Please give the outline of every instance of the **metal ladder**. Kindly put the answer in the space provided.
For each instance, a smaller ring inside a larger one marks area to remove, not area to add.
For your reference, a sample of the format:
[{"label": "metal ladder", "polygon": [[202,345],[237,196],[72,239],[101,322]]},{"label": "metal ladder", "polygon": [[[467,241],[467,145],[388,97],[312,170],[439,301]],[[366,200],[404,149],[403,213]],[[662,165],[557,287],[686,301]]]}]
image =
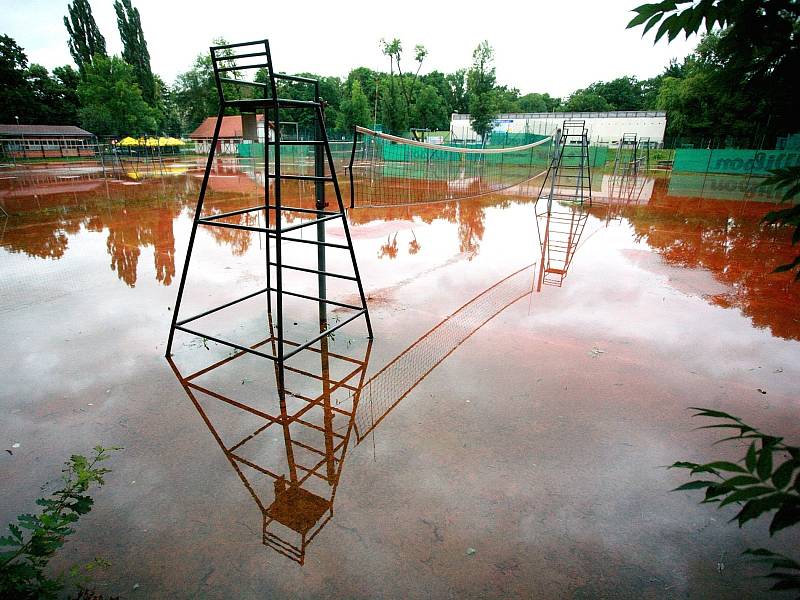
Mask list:
[{"label": "metal ladder", "polygon": [[585,120],[574,120],[568,119],[563,121],[562,128],[557,130],[554,139],[553,154],[545,177],[541,185],[538,198],[547,200],[549,208],[554,200],[578,202],[582,204],[586,201],[591,205],[592,197],[588,131],[585,126]]},{"label": "metal ladder", "polygon": [[578,247],[590,212],[581,205],[569,205],[565,207],[561,207],[550,205],[547,210],[537,214],[537,228],[541,249],[541,258],[537,283],[537,291],[541,291],[543,285],[561,287],[568,273],[574,255]]},{"label": "metal ladder", "polygon": [[[638,156],[639,144],[636,133],[625,133],[620,140],[617,150],[612,177],[625,177],[631,175],[637,175],[640,164],[640,157]],[[626,155],[626,151],[630,151],[630,158]]]},{"label": "metal ladder", "polygon": [[[210,47],[212,67],[219,98],[219,110],[192,225],[186,259],[183,267],[166,350],[167,358],[171,355],[175,332],[180,331],[220,343],[241,352],[253,354],[276,362],[278,392],[284,394],[284,362],[351,322],[364,316],[369,339],[373,335],[368,310],[325,126],[323,101],[320,96],[319,82],[314,79],[275,73],[268,39],[254,41]],[[180,310],[198,227],[224,227],[266,234],[266,287],[187,318],[180,318]],[[203,216],[203,206],[225,111],[236,108],[255,125],[255,114],[262,110],[264,115],[265,172],[263,204],[207,216]],[[190,325],[193,321],[265,293],[269,317],[274,316],[277,332],[273,353],[200,332]],[[291,344],[284,337],[284,296],[317,303],[319,307],[320,333],[301,344]],[[317,135],[315,140],[281,140],[281,113],[282,109],[300,109],[313,111]],[[281,169],[281,150],[283,146],[309,146],[314,148],[314,174],[286,174]],[[283,205],[280,183],[285,180],[311,181],[315,186],[315,209]],[[286,264],[283,259],[284,244],[313,244],[317,246],[317,261],[314,267]],[[327,281],[330,277],[352,281],[358,288],[359,305],[327,299]],[[319,293],[315,296],[288,290],[284,280],[285,270],[316,274]],[[348,250],[353,275],[326,271],[326,253],[328,249]],[[314,100],[285,99],[278,96],[278,81],[311,85]],[[339,220],[343,228],[347,244],[328,242],[325,238],[325,222]],[[256,213],[264,217],[264,227],[230,222],[225,218]],[[328,304],[355,311],[332,325],[325,319]],[[239,79],[240,72],[260,69],[266,81],[262,83]],[[284,211],[309,215],[309,220],[289,224],[284,221]],[[335,207],[328,209],[325,199],[325,183],[332,184],[336,198]],[[316,239],[286,235],[306,227],[316,228]],[[270,147],[274,156],[274,167],[270,173]],[[270,119],[274,130],[274,140],[269,139]],[[273,258],[270,246],[271,240],[275,241]]]}]

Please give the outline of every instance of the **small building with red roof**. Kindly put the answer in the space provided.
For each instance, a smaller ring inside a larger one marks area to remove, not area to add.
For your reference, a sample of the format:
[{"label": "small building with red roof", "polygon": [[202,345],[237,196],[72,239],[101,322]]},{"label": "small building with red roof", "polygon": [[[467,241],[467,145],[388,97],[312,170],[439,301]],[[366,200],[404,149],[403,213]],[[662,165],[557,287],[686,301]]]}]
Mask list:
[{"label": "small building with red roof", "polygon": [[[244,114],[223,116],[216,150],[217,154],[236,154],[238,145],[243,143],[252,142],[264,143],[265,139],[264,128],[264,115]],[[200,153],[209,153],[218,117],[207,117],[189,137],[195,144],[195,150]],[[274,139],[273,130],[273,125],[270,121],[269,126],[270,131],[269,136],[270,140]]]}]

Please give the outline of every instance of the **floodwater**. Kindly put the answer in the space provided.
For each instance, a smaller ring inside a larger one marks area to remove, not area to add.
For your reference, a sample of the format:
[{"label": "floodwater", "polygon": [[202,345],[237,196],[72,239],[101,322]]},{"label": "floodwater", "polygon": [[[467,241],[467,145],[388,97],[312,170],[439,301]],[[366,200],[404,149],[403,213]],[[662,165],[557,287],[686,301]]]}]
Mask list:
[{"label": "floodwater", "polygon": [[[765,587],[760,568],[740,557],[747,546],[795,552],[799,535],[785,531],[770,539],[764,523],[728,524],[734,511],[699,505],[699,493],[671,492],[686,476],[663,467],[677,460],[736,459],[742,449],[716,445],[714,430],[696,431],[689,405],[730,411],[756,427],[800,443],[796,389],[800,376],[800,287],[771,269],[794,256],[789,232],[765,228],[759,219],[775,205],[740,182],[646,178],[631,186],[598,177],[592,208],[534,203],[538,183],[471,200],[350,211],[348,218],[375,332],[370,343],[361,318],[291,360],[283,402],[276,394],[273,362],[192,335],[177,333],[171,363],[163,356],[202,170],[191,163],[173,165],[169,176],[103,180],[90,173],[0,179],[0,203],[12,216],[0,219],[0,312],[3,324],[0,439],[2,443],[0,519],[5,523],[34,508],[42,483],[56,481],[62,461],[97,444],[123,446],[110,463],[113,472],[54,565],[57,569],[103,557],[113,565],[95,578],[98,592],[129,598],[737,598],[761,596]],[[256,232],[206,227],[197,236],[181,316],[192,315],[264,287],[265,240]],[[275,323],[267,318],[262,296],[192,323],[204,333],[266,350],[274,345]],[[220,163],[211,176],[207,210],[220,213],[258,204],[259,173],[244,165]],[[293,298],[285,303],[284,336],[299,345],[319,333],[319,306]],[[326,297],[357,305],[358,293],[351,280],[332,280]],[[313,245],[299,244],[285,251],[285,263],[309,265],[317,258]],[[315,296],[316,276],[297,272],[283,282],[297,292]],[[348,273],[347,252],[329,250],[327,270]],[[310,207],[314,188],[295,184],[286,195]],[[345,232],[335,220],[327,226],[326,241],[342,243]],[[333,305],[324,316],[329,324],[346,319],[349,311]],[[259,225],[255,213],[238,222]]]}]

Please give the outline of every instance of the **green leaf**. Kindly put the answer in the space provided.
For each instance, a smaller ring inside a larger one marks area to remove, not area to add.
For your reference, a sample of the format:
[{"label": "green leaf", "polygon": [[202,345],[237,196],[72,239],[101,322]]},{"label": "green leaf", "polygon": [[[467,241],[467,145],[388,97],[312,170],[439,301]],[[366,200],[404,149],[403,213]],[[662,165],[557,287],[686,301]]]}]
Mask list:
[{"label": "green leaf", "polygon": [[771,477],[772,471],[772,450],[770,446],[763,447],[759,455],[757,466],[757,473],[762,481],[766,481]]},{"label": "green leaf", "polygon": [[725,418],[730,419],[736,421],[740,420],[736,417],[724,412],[700,407],[688,407],[692,410],[698,411],[698,413],[692,416],[705,416],[719,418]]},{"label": "green leaf", "polygon": [[800,589],[800,576],[778,573],[773,573],[768,576],[779,580],[770,588],[770,591],[795,590]]},{"label": "green leaf", "polygon": [[757,518],[764,513],[778,508],[782,505],[783,501],[780,494],[775,494],[762,498],[754,499],[746,502],[744,506],[730,521],[737,520],[741,528],[747,521]]},{"label": "green leaf", "polygon": [[[18,550],[12,550],[0,552],[0,564],[13,558],[18,555]],[[0,567],[0,579],[2,576],[2,567]]]},{"label": "green leaf", "polygon": [[731,489],[725,486],[721,485],[707,486],[704,502],[712,501],[716,502],[718,500],[712,500],[721,495],[729,493]]},{"label": "green leaf", "polygon": [[652,16],[643,29],[642,36],[646,35],[648,31],[658,23],[663,17],[663,13],[659,13]]},{"label": "green leaf", "polygon": [[647,5],[636,8],[632,10],[639,13],[630,21],[626,27],[628,29],[639,25],[643,23],[647,20],[652,16],[652,10],[644,10],[647,6]]},{"label": "green leaf", "polygon": [[742,555],[747,555],[759,557],[783,557],[783,555],[774,552],[764,548],[751,549],[749,548],[742,552]]},{"label": "green leaf", "polygon": [[798,463],[793,459],[789,459],[779,466],[772,475],[772,481],[776,488],[781,489],[785,488],[790,483],[793,470],[798,467]]},{"label": "green leaf", "polygon": [[2,536],[0,539],[0,546],[19,546],[20,542],[16,539],[9,536]]},{"label": "green leaf", "polygon": [[69,507],[76,513],[81,515],[90,512],[93,504],[93,499],[87,496],[82,496],[73,504]]},{"label": "green leaf", "polygon": [[716,486],[718,482],[701,480],[687,482],[671,491],[680,491],[687,490],[700,489],[705,488],[711,486]]},{"label": "green leaf", "polygon": [[756,484],[760,482],[758,478],[748,475],[739,475],[726,480],[720,486],[727,487],[730,491],[730,489],[743,486]]},{"label": "green leaf", "polygon": [[13,524],[9,524],[9,528],[11,532],[13,537],[17,539],[18,541],[22,542],[23,538],[22,532],[20,528],[16,525],[12,523]]},{"label": "green leaf", "polygon": [[775,532],[800,522],[800,507],[796,504],[783,504],[774,516],[770,525],[770,535],[774,535]]},{"label": "green leaf", "polygon": [[719,505],[723,506],[734,502],[738,502],[751,499],[760,496],[774,492],[774,489],[764,486],[756,486],[739,490],[731,494],[723,500]]},{"label": "green leaf", "polygon": [[706,429],[710,429],[719,428],[723,429],[727,428],[732,429],[739,429],[740,431],[739,435],[735,437],[742,438],[745,433],[755,431],[754,429],[747,426],[742,425],[738,423],[719,423],[721,424],[706,425],[695,428],[699,430]]},{"label": "green leaf", "polygon": [[678,461],[667,467],[668,469],[675,468],[696,469],[699,465],[696,463],[688,462],[684,461]]},{"label": "green leaf", "polygon": [[747,470],[739,465],[731,462],[723,461],[716,461],[718,462],[709,463],[704,466],[717,470],[730,471],[732,472],[747,473]]},{"label": "green leaf", "polygon": [[747,452],[746,457],[746,467],[749,472],[753,473],[756,469],[757,455],[755,446],[755,442],[752,442]]},{"label": "green leaf", "polygon": [[717,445],[723,443],[727,441],[735,440],[750,439],[760,439],[760,434],[754,434],[744,435],[740,434],[733,436],[723,438],[713,443],[712,445]]}]

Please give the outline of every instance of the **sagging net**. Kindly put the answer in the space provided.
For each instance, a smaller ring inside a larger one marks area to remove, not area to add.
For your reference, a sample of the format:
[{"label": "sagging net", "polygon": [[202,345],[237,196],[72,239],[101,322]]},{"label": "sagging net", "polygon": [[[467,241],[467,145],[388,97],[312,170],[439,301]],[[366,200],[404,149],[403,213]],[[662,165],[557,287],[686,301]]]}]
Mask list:
[{"label": "sagging net", "polygon": [[487,149],[463,148],[419,142],[377,132],[357,126],[349,170],[351,186],[351,198],[355,207],[384,206],[466,199],[498,191],[518,185],[546,171],[551,150],[552,138],[547,137],[526,145],[507,148],[493,148]]},{"label": "sagging net", "polygon": [[528,265],[499,281],[473,298],[418,339],[366,382],[360,389],[360,398],[355,416],[356,434],[358,444],[434,369],[480,328],[507,308],[532,292],[534,265]]}]

